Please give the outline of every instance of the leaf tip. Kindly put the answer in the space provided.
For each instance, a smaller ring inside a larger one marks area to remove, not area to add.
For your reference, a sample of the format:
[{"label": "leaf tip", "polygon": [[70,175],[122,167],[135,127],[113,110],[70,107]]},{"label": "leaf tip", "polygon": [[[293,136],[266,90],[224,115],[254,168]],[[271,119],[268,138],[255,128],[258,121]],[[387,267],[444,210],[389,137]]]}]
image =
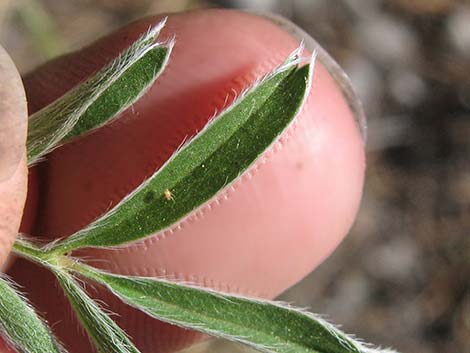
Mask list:
[{"label": "leaf tip", "polygon": [[156,24],[150,26],[145,37],[147,39],[156,39],[160,32],[165,26],[168,19],[168,18],[166,15],[161,21]]},{"label": "leaf tip", "polygon": [[284,62],[273,71],[273,75],[289,69],[301,63],[302,54],[304,50],[304,47],[303,40],[295,50],[291,52]]}]

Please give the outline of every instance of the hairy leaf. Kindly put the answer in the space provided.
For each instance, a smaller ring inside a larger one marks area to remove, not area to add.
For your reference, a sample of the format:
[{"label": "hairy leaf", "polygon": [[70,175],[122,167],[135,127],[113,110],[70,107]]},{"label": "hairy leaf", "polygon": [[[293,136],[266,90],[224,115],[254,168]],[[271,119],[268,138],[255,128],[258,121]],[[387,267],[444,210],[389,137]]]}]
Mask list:
[{"label": "hairy leaf", "polygon": [[137,40],[126,50],[106,67],[46,107],[31,116],[28,131],[27,148],[28,164],[31,165],[37,162],[45,155],[60,145],[75,137],[97,128],[107,123],[141,97],[163,70],[168,60],[174,41],[162,44],[153,42],[166,21],[162,21]]},{"label": "hairy leaf", "polygon": [[238,296],[227,295],[204,289],[152,278],[126,277],[102,272],[84,265],[79,265],[75,268],[83,275],[105,285],[126,303],[158,319],[163,321],[248,345],[264,352],[289,353],[364,353],[381,352],[365,346],[313,314],[279,303],[246,298]]},{"label": "hairy leaf", "polygon": [[313,64],[297,68],[300,50],[293,53],[286,63],[256,85],[206,126],[207,127],[181,149],[157,172],[104,216],[57,245],[54,251],[66,252],[81,247],[106,247],[119,245],[138,240],[168,227],[208,200],[227,185],[238,177],[271,145],[291,122],[299,110],[309,91]]},{"label": "hairy leaf", "polygon": [[139,353],[139,351],[129,339],[125,332],[117,326],[117,324],[101,309],[97,303],[90,298],[71,275],[63,270],[57,269],[55,273],[61,286],[64,290],[80,322],[93,342],[99,353]]},{"label": "hairy leaf", "polygon": [[34,310],[29,304],[14,288],[5,278],[0,278],[0,334],[6,338],[8,342],[20,352],[25,353],[54,353],[65,352],[52,335],[47,326],[39,317]]}]

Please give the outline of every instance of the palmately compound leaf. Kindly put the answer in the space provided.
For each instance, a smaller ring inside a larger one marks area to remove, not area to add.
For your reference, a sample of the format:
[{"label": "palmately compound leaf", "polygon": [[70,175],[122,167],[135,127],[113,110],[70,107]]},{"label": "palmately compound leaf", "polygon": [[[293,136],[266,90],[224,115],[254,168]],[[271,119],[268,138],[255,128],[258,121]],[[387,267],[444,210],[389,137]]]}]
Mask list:
[{"label": "palmately compound leaf", "polygon": [[139,353],[139,350],[135,347],[126,334],[110,317],[110,316],[101,309],[98,304],[89,297],[73,277],[69,273],[57,268],[54,272],[69,301],[81,324],[85,329],[99,353]]},{"label": "palmately compound leaf", "polygon": [[27,148],[28,164],[31,165],[37,162],[45,155],[57,147],[73,138],[95,129],[107,123],[139,99],[158,77],[165,67],[173,46],[173,39],[166,43],[155,43],[156,37],[165,24],[165,19],[133,43],[130,47],[103,69],[52,103],[31,116],[28,129]]},{"label": "palmately compound leaf", "polygon": [[375,350],[360,343],[325,321],[310,313],[280,303],[253,299],[219,293],[209,290],[152,278],[127,277],[106,273],[84,265],[79,265],[75,268],[82,275],[106,286],[126,303],[160,320],[183,327],[193,329],[214,336],[245,344],[263,352],[276,353],[366,353],[393,352],[387,351]]},{"label": "palmately compound leaf", "polygon": [[314,63],[298,68],[301,50],[299,47],[282,66],[273,72],[234,102],[230,107],[213,120],[194,138],[182,148],[158,171],[105,215],[86,228],[79,231],[58,244],[51,250],[63,253],[81,247],[106,247],[120,245],[138,240],[168,227],[208,200],[243,173],[280,135],[293,120],[308,95]]},{"label": "palmately compound leaf", "polygon": [[4,278],[0,278],[0,333],[18,352],[25,353],[57,353],[65,351],[55,339],[49,329],[46,323],[42,321],[29,304],[15,289],[13,285]]}]

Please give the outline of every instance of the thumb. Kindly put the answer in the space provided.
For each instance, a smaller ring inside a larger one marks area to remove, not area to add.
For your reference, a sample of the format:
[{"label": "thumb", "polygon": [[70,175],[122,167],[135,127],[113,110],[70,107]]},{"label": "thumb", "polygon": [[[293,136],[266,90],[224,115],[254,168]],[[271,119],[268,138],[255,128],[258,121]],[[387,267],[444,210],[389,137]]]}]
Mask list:
[{"label": "thumb", "polygon": [[27,108],[25,95],[21,79],[13,62],[4,49],[0,45],[0,164],[0,269],[2,268],[16,236],[20,223],[26,195],[27,183],[27,173],[25,153],[25,146],[27,126]]},{"label": "thumb", "polygon": [[[95,260],[95,265],[120,274],[165,277],[252,296],[272,298],[301,279],[327,257],[347,232],[354,218],[361,194],[364,169],[364,146],[353,116],[342,92],[324,64],[319,62],[309,98],[296,122],[279,143],[264,154],[264,158],[232,186],[171,229],[148,237],[145,241],[120,249],[86,249],[81,255]],[[290,34],[265,19],[237,11],[205,10],[170,15],[160,40],[176,35],[176,44],[167,68],[145,96],[111,125],[53,151],[40,169],[38,220],[34,228],[34,234],[66,236],[85,226],[129,193],[167,160],[185,137],[193,135],[204,126],[216,110],[223,108],[228,94],[234,90],[238,94],[282,62],[300,44]],[[138,21],[80,51],[50,62],[28,76],[25,82],[32,111],[42,108],[116,56],[127,45],[162,18],[158,16]],[[87,340],[78,329],[62,293],[58,291],[50,274],[19,259],[10,270],[16,281],[27,286],[32,301],[54,326],[55,331],[71,352],[87,353],[92,351]],[[142,352],[168,353],[179,350],[199,337],[193,333],[161,323],[121,303],[117,298],[99,288],[91,294],[109,305],[119,325],[127,331]]]}]

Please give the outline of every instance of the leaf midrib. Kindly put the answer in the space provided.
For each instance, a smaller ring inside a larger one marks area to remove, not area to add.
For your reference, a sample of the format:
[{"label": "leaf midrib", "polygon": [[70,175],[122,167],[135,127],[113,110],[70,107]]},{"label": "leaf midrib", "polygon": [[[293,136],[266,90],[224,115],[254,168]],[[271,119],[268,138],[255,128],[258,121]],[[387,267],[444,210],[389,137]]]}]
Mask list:
[{"label": "leaf midrib", "polygon": [[[153,189],[156,193],[163,193],[165,189],[172,189],[182,184],[184,180],[200,166],[205,163],[218,153],[218,151],[242,129],[249,125],[252,121],[254,116],[267,105],[269,100],[273,95],[277,94],[277,89],[284,81],[289,79],[297,71],[292,68],[292,72],[274,85],[271,91],[264,100],[264,102],[251,112],[249,117],[242,123],[237,126],[227,137],[219,142],[210,154],[209,154],[196,165],[192,166],[189,170],[189,172],[184,175],[177,173],[176,178],[170,179],[173,183],[158,183],[161,184],[165,184],[165,187],[161,186],[158,190],[157,188]],[[93,238],[99,237],[99,234],[89,229],[85,229],[84,232],[79,232],[74,236],[70,236],[71,241],[79,243],[79,239],[81,239],[81,235],[91,232],[95,233]],[[161,173],[158,172],[151,178],[153,183],[160,178],[166,181],[170,173],[167,172],[162,178]],[[99,219],[93,223],[93,227],[97,227],[94,229],[99,229],[99,224],[102,222],[107,222],[110,217]],[[128,208],[129,218],[141,212],[141,210],[134,208]],[[135,193],[128,201],[140,194],[141,193]],[[115,224],[121,224],[126,221],[121,220]],[[248,93],[253,95],[256,91]],[[198,135],[194,138],[197,139]]]},{"label": "leaf midrib", "polygon": [[[267,331],[261,330],[259,328],[249,325],[244,325],[240,323],[227,321],[210,315],[206,315],[198,311],[192,310],[185,307],[184,311],[200,317],[207,318],[215,322],[219,322],[240,329],[240,331],[246,331],[249,326],[251,330],[262,334],[269,338],[276,337],[280,344],[285,345],[287,344],[289,349],[293,352],[299,352],[299,348],[302,352],[309,353],[327,353],[316,350],[313,350],[299,344],[299,343],[288,340],[283,340],[280,336],[276,335],[274,336]],[[168,319],[158,315],[149,310],[147,306],[143,309],[144,306],[139,306],[133,303],[130,299],[125,299],[126,303],[139,309],[145,312],[156,319],[169,322],[186,328],[189,326],[184,324],[184,322],[176,319]],[[159,300],[154,297],[144,293],[146,299],[161,305],[174,308],[176,313],[178,309],[181,310],[181,306],[164,300]],[[122,293],[128,291],[142,296],[142,292],[128,288],[124,288],[125,291],[119,292],[115,291],[112,286],[109,285],[105,282],[108,280],[103,280],[103,283],[117,296],[124,299]],[[208,333],[210,332],[228,339],[230,338],[221,334],[214,329],[203,330]],[[256,348],[267,353],[276,353],[276,350],[267,350]],[[240,342],[241,341],[236,339],[234,334],[232,334],[231,340]],[[140,298],[135,301],[142,301]],[[120,284],[116,285],[123,288]],[[253,345],[248,342],[247,344]]]}]

